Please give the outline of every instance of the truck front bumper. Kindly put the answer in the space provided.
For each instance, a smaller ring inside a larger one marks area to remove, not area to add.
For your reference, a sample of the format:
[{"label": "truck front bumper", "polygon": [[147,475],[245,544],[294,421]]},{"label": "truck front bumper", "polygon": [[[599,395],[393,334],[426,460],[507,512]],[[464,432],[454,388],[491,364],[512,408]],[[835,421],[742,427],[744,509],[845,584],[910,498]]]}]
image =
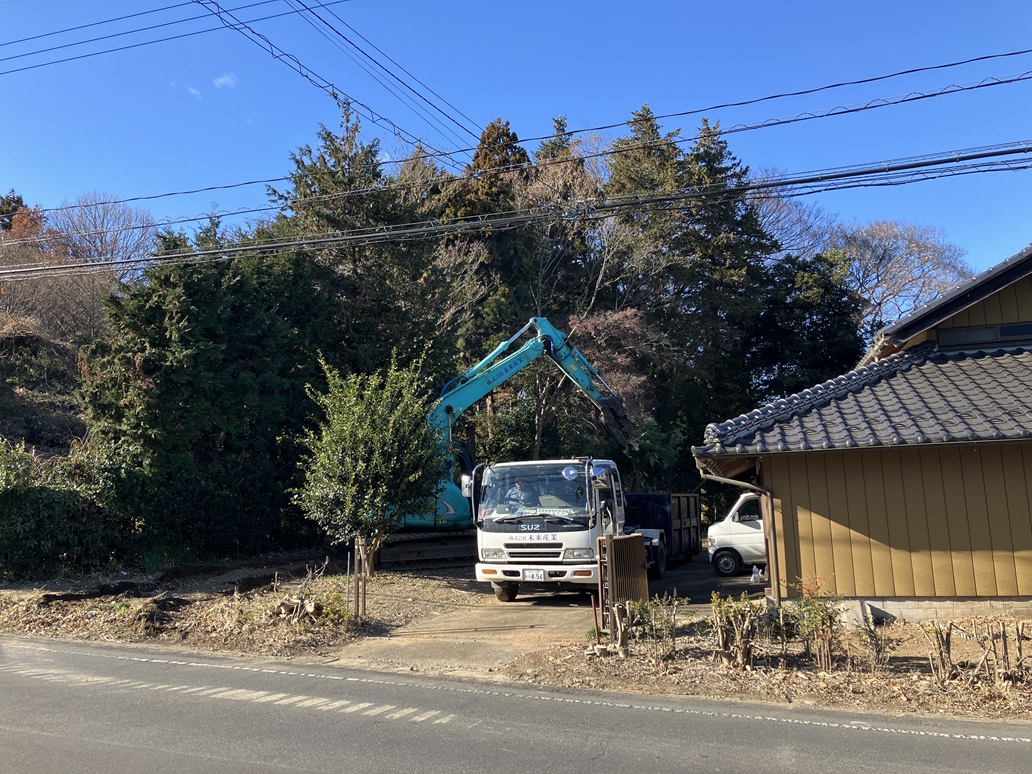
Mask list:
[{"label": "truck front bumper", "polygon": [[498,584],[507,583],[516,583],[523,585],[544,587],[569,584],[589,586],[598,586],[598,570],[596,564],[526,564],[476,563],[475,568],[476,580]]}]

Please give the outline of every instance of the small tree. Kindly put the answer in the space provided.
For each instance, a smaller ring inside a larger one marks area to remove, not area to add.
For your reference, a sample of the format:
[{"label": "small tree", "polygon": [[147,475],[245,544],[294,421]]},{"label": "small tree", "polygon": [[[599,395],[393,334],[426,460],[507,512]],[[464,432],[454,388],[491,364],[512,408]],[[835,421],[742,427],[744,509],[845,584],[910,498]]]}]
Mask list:
[{"label": "small tree", "polygon": [[405,513],[434,513],[440,481],[447,473],[446,445],[438,429],[426,422],[432,397],[421,360],[410,367],[399,367],[395,356],[386,372],[369,375],[353,374],[344,376],[323,362],[329,390],[323,395],[310,388],[309,393],[324,411],[325,419],[318,431],[309,432],[304,440],[308,453],[304,461],[304,481],[295,498],[307,517],[318,523],[335,544],[362,537],[375,552],[386,537],[397,530]]}]

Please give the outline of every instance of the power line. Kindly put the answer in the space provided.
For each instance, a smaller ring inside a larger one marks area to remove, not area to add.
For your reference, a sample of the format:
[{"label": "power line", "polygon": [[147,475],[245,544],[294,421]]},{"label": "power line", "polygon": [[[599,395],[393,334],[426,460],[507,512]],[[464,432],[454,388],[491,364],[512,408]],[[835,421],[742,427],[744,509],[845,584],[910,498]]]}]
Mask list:
[{"label": "power line", "polygon": [[[8,70],[0,72],[0,76],[8,75],[59,64],[69,63],[107,54],[121,52],[151,45],[185,39],[199,35],[224,29],[221,25],[200,30],[97,51]],[[14,57],[7,57],[4,61],[30,56],[59,48],[66,48],[116,37],[122,37],[159,28],[188,22],[206,18],[203,14],[174,22],[126,31],[108,36],[82,41],[53,49],[24,53]],[[252,19],[249,23],[261,22],[284,17],[296,13],[295,10]],[[232,10],[240,10],[277,1],[275,0],[265,0],[239,7]],[[335,5],[350,0],[331,0],[324,5]],[[189,2],[183,5],[192,5],[194,1]],[[97,22],[103,24],[108,22]]]},{"label": "power line", "polygon": [[[288,12],[270,15],[249,20],[247,24],[279,18],[293,14],[305,19],[306,14],[313,14],[336,35],[343,38],[357,51],[375,63],[441,113],[469,134],[469,130],[409,86],[355,44],[342,35],[327,22],[319,17],[315,11],[325,9],[340,19],[330,8],[348,0],[333,0],[329,2],[322,2],[304,5],[304,9],[293,8]],[[208,13],[186,18],[72,42],[0,58],[1,63],[98,42],[137,34],[208,18]],[[150,44],[171,41],[222,29],[227,25],[223,25],[193,32],[95,52],[78,56],[65,58],[0,72],[0,75],[11,74],[50,65],[74,61],[102,54],[123,51]],[[34,40],[103,25],[186,6],[192,6],[195,2],[186,2],[136,14],[132,14],[98,22],[81,25],[0,44],[2,46]],[[345,51],[348,56],[382,86],[400,100],[404,102],[404,97],[393,90],[391,86],[381,80],[361,63]],[[278,0],[263,0],[247,5],[238,6],[225,12],[230,13],[276,2]],[[361,106],[372,112],[371,108],[348,97],[350,102]],[[446,131],[440,124],[434,128]],[[443,156],[451,155],[438,153]],[[410,105],[415,110],[419,109]]]},{"label": "power line", "polygon": [[[740,124],[718,131],[719,136],[787,125],[819,119],[849,115],[861,112],[996,86],[1012,84],[1032,80],[1032,71],[1004,78],[992,78],[973,84],[947,86],[931,92],[912,93],[895,98],[880,98],[858,105],[836,107],[820,111],[810,111],[790,117],[765,119],[754,124]],[[263,184],[267,185],[288,180],[289,176],[274,178],[135,197],[98,203],[93,206],[150,201],[176,196],[191,195]],[[656,143],[639,143],[615,150],[611,149],[568,159],[554,159],[538,164],[538,168],[609,156],[664,144],[668,140],[662,139]],[[305,199],[305,203],[343,199],[368,193],[366,189],[360,189],[317,196]],[[231,214],[250,214],[277,209],[270,207],[245,209]],[[502,174],[516,170],[512,167],[503,167],[485,171],[481,174]],[[697,141],[701,136],[695,135],[673,141],[679,145]],[[76,205],[44,209],[44,213],[56,212],[68,209],[75,209]],[[205,218],[206,215],[177,220],[172,222],[188,222]],[[436,154],[426,154],[417,158],[424,160],[436,158]],[[413,184],[396,183],[385,188],[406,187]]]},{"label": "power line", "polygon": [[240,33],[264,50],[267,49],[274,59],[285,64],[319,89],[325,91],[339,106],[350,108],[358,107],[357,113],[365,110],[370,121],[381,126],[385,124],[400,138],[418,146],[424,145],[443,157],[447,155],[403,129],[387,117],[378,115],[371,107],[340,90],[332,83],[301,63],[296,56],[288,53],[274,44],[266,37],[235,17],[232,12],[222,8],[216,0],[193,0],[198,4],[205,8],[226,27]]},{"label": "power line", "polygon": [[454,123],[453,118],[431,103],[364,51],[357,47],[324,20],[308,6],[298,0],[283,0],[293,7],[296,1],[301,7],[297,9],[298,16],[329,43],[348,58],[369,77],[428,124],[432,128],[447,136],[458,145],[462,145],[466,140],[455,133],[452,127],[442,121],[409,95],[399,90],[394,83],[384,79],[380,72],[370,67],[366,60],[396,80],[437,111]]},{"label": "power line", "polygon": [[[762,97],[719,104],[703,108],[699,108],[656,116],[652,117],[657,121],[669,118],[680,117],[708,112],[733,107],[756,104],[788,97],[807,95],[848,86],[872,83],[912,74],[953,68],[974,63],[1019,56],[1032,53],[1032,49],[1025,49],[1016,51],[978,56],[963,60],[896,71],[890,73],[852,80],[839,82],[816,87],[767,95]],[[786,119],[771,119],[760,124],[746,125],[739,125],[730,129],[722,130],[721,134],[738,132],[778,125],[784,125],[821,117],[830,117],[834,115],[843,115],[886,106],[890,104],[901,104],[919,99],[926,99],[932,96],[941,96],[948,93],[956,93],[974,88],[982,88],[993,85],[1001,85],[1005,83],[1012,83],[1029,78],[1027,72],[1021,76],[1010,79],[997,79],[993,82],[984,82],[971,87],[947,87],[932,94],[917,95],[911,94],[904,98],[890,101],[882,100],[874,100],[864,106],[848,109],[834,108],[821,114],[809,113]],[[573,135],[589,132],[595,132],[627,125],[633,125],[636,121],[629,121],[616,124],[610,124],[594,127],[570,130],[569,134]],[[448,153],[444,153],[432,148],[435,152],[421,157],[427,159],[439,158],[444,159],[457,154],[468,154],[476,148],[464,148]],[[163,198],[166,196],[181,195],[194,192],[177,192],[169,194],[161,194],[148,197],[136,197],[127,201],[137,201]],[[207,189],[200,189],[196,192],[225,188],[230,188],[253,183],[233,184],[225,186],[214,186]],[[320,3],[315,7],[322,8],[327,8],[345,0],[336,0],[336,2]],[[546,139],[548,137],[538,137],[522,140],[519,144],[525,144]],[[366,108],[373,116],[373,123],[379,123],[369,107],[357,102],[351,102],[347,104],[356,104]],[[354,30],[335,13],[331,9],[330,13],[350,29]],[[594,158],[606,155],[606,153],[598,153],[581,158]],[[181,3],[176,5],[155,10],[166,10],[187,4]],[[255,3],[247,6],[241,6],[235,10],[265,3]],[[140,14],[134,14],[127,17],[120,17],[112,21],[116,21],[123,18],[131,18]],[[274,18],[289,14],[279,14],[265,19]],[[203,0],[194,0],[194,2],[204,5]],[[270,47],[270,53],[279,58]],[[303,68],[300,62],[294,59],[298,66]],[[298,13],[295,9],[289,13]],[[560,160],[552,163],[564,163]],[[98,22],[94,24],[102,24],[107,22]],[[334,95],[338,102],[340,97]],[[683,143],[688,140],[678,140]],[[278,178],[274,180],[281,180],[286,178]],[[223,19],[224,26],[228,26]],[[393,123],[386,119],[392,126]],[[217,3],[211,3],[217,7]],[[6,74],[0,71],[0,75]],[[503,172],[508,170],[497,170]],[[78,28],[69,28],[73,30]],[[163,39],[169,40],[174,38]]]},{"label": "power line", "polygon": [[783,176],[729,187],[721,186],[665,193],[660,195],[624,197],[596,202],[582,202],[569,209],[541,208],[496,213],[441,222],[426,221],[389,227],[371,227],[323,237],[257,242],[210,250],[134,259],[115,259],[98,262],[0,269],[0,280],[14,281],[33,279],[54,274],[88,273],[106,269],[129,268],[159,262],[184,264],[226,260],[239,255],[256,255],[292,249],[320,249],[410,241],[446,235],[505,230],[558,219],[585,221],[608,218],[624,210],[674,206],[701,199],[778,191],[778,195],[799,196],[857,187],[903,185],[951,175],[964,175],[997,171],[1023,171],[1032,168],[1032,157],[1016,162],[1011,157],[1032,155],[1032,140],[1001,146],[993,146],[813,172],[795,176]]},{"label": "power line", "polygon": [[339,22],[350,30],[408,76],[455,112],[469,123],[476,131],[478,134],[483,132],[483,127],[445,99],[407,70],[374,44],[366,38],[337,14],[333,9],[327,8],[330,14],[336,18]]},{"label": "power line", "polygon": [[[754,98],[711,105],[710,106],[654,116],[655,120],[661,120],[703,114],[731,108],[753,105],[785,98],[810,95],[835,89],[884,81],[904,76],[965,66],[970,64],[1022,56],[1032,53],[1032,49],[1023,49],[1014,51],[982,55],[960,60],[899,70],[883,74],[790,91],[776,93]],[[10,42],[15,43],[93,26],[160,11],[167,10],[187,5],[189,3],[180,3],[175,5],[105,21],[66,29],[58,32],[54,32]],[[634,120],[572,130],[568,132],[572,135],[607,130],[635,124]],[[327,9],[347,0],[334,0],[330,2],[320,2],[314,7]],[[148,45],[152,42],[162,42],[201,33],[195,32],[187,35],[147,42],[139,45]],[[343,24],[361,37],[357,32],[331,9],[329,12]],[[293,10],[288,13],[265,17],[252,21],[262,21],[299,12]],[[264,4],[273,0],[264,1],[245,6],[240,6],[230,10],[234,11]],[[520,144],[546,140],[548,136],[524,139]],[[123,50],[137,46],[118,48],[87,55],[91,56]],[[70,61],[84,57],[76,57],[69,59],[32,66],[36,67]],[[467,153],[476,148],[464,148],[453,153]],[[1,76],[21,70],[0,72]],[[464,116],[475,127],[476,123]],[[202,4],[201,0],[191,0]],[[207,32],[218,28],[200,31]],[[5,42],[0,46],[10,44]],[[393,60],[389,60],[393,63],[398,64]],[[202,17],[192,17],[194,19]]]},{"label": "power line", "polygon": [[[335,26],[318,14],[316,10],[301,0],[284,0],[289,3],[296,2],[302,6],[309,16],[314,18],[334,35],[342,40],[349,46],[437,112],[475,140],[478,140],[483,127],[478,127],[476,132],[472,131],[453,116],[418,91],[407,82],[343,33]],[[381,81],[374,74],[368,73],[392,93],[392,89]],[[333,14],[336,19],[341,20],[337,15]],[[394,94],[400,99],[400,95]]]},{"label": "power line", "polygon": [[[656,116],[657,119],[685,117],[738,107],[749,106],[786,98],[804,96],[841,88],[874,83],[910,75],[954,68],[976,63],[1026,55],[1032,53],[1032,48],[1003,53],[985,55],[951,62],[900,70],[885,74],[845,81],[792,91],[782,92],[744,100],[717,104],[706,107]],[[612,124],[587,130],[575,130],[570,133],[575,134],[587,131],[602,131],[636,123],[635,121],[618,124]]]},{"label": "power line", "polygon": [[[0,62],[6,62],[97,42],[105,41],[183,24],[190,22],[207,18],[206,14],[199,15],[125,31],[118,32],[87,39],[75,41],[0,58]],[[52,35],[56,35],[89,27],[106,24],[124,19],[156,12],[150,11],[101,22],[97,22],[53,33],[48,33],[34,37],[40,38]],[[233,10],[241,10],[277,2],[277,0],[263,0],[244,6],[240,6]],[[192,7],[193,2],[187,2],[157,10],[170,10],[184,5]],[[290,14],[277,14],[267,18],[275,18]],[[222,28],[213,27],[210,32]],[[0,47],[11,44],[3,43]]]},{"label": "power line", "polygon": [[[178,8],[192,5],[192,0],[172,5],[95,22],[78,25],[67,28],[4,42],[0,42],[0,47],[17,44],[78,31],[89,28],[140,17]],[[265,0],[270,3],[276,0]]]}]

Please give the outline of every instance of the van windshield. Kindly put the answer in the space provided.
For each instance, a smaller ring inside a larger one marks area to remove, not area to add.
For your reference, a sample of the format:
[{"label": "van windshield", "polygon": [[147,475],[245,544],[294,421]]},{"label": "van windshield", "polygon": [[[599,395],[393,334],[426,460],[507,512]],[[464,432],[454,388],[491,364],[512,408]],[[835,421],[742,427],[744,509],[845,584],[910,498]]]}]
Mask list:
[{"label": "van windshield", "polygon": [[586,483],[586,473],[584,464],[550,464],[510,466],[498,465],[487,470],[482,483],[479,513],[481,519],[488,521],[504,520],[517,516],[552,516],[560,519],[588,523],[589,517],[588,507],[590,490]]}]

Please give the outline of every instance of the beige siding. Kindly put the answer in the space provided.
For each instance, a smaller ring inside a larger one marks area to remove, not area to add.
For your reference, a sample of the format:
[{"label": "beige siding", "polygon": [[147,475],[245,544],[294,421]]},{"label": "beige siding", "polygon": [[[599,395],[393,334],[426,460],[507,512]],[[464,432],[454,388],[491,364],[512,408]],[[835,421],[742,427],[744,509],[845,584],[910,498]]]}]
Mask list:
[{"label": "beige siding", "polygon": [[941,323],[937,327],[948,328],[1023,322],[1032,321],[1032,275],[1009,285],[968,308],[959,312]]},{"label": "beige siding", "polygon": [[772,489],[781,596],[798,596],[799,584],[818,582],[824,589],[848,597],[986,597],[1032,595],[1032,443],[982,447],[962,446],[848,451],[770,456],[764,463],[764,484]]}]

